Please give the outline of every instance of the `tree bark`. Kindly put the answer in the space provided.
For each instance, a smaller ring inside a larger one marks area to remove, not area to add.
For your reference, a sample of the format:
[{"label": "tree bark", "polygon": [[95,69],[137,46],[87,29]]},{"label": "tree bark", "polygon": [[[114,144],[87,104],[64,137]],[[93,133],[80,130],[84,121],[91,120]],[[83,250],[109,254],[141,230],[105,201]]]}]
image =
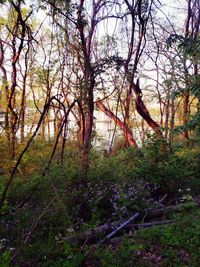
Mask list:
[{"label": "tree bark", "polygon": [[160,127],[158,123],[152,119],[152,118],[143,101],[142,96],[142,92],[139,85],[139,78],[136,83],[136,84],[133,85],[133,90],[135,94],[135,104],[137,112],[138,112],[145,121],[152,129],[160,140],[161,139],[163,138],[163,135],[160,129]]},{"label": "tree bark", "polygon": [[129,146],[136,148],[138,147],[136,142],[130,130],[125,123],[122,122],[112,111],[105,107],[103,103],[101,101],[97,101],[96,106],[103,112],[116,123],[117,126],[122,130],[124,137],[124,139],[128,141]]}]

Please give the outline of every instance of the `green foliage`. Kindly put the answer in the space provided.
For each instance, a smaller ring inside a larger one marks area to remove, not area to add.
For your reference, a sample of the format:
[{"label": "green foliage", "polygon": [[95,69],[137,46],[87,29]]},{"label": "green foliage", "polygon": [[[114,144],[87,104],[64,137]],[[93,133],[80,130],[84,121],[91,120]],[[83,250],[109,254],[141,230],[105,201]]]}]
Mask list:
[{"label": "green foliage", "polygon": [[0,255],[0,267],[9,267],[9,262],[11,253],[8,251],[6,251],[1,254],[3,255]]},{"label": "green foliage", "polygon": [[200,39],[194,39],[189,37],[185,37],[181,35],[175,34],[171,34],[167,40],[166,39],[167,47],[168,49],[174,45],[174,44],[178,46],[179,51],[183,53],[183,54],[191,59],[198,59],[200,56],[199,52],[200,44]]},{"label": "green foliage", "polygon": [[[42,266],[45,267],[49,266],[56,267],[75,267],[82,266],[83,260],[84,258],[79,249],[79,248],[71,244],[64,241],[63,240],[61,235],[57,235],[53,236],[50,236],[43,241],[41,240],[31,245],[30,247],[25,250],[26,252],[25,257],[28,260],[33,257],[34,253],[36,258],[37,256],[38,258],[38,252],[40,256],[40,262],[38,266]],[[38,246],[40,246],[40,251],[38,250]]]},{"label": "green foliage", "polygon": [[0,0],[0,4],[5,4],[7,1],[10,2],[9,0]]},{"label": "green foliage", "polygon": [[103,266],[107,267],[112,266],[122,266],[126,267],[131,266],[178,266],[199,266],[200,260],[200,235],[199,237],[200,229],[200,222],[199,224],[200,213],[198,209],[194,209],[189,213],[176,216],[175,223],[165,226],[156,226],[146,230],[141,230],[137,233],[133,233],[130,237],[124,238],[120,245],[115,248],[104,248],[98,247],[92,254],[90,261],[95,261],[96,266]]},{"label": "green foliage", "polygon": [[195,75],[190,78],[191,88],[191,94],[198,98],[199,100],[200,98],[200,75]]},{"label": "green foliage", "polygon": [[171,46],[172,47],[173,44],[182,43],[184,41],[184,37],[181,35],[176,34],[172,34],[167,38],[166,42],[168,50]]},{"label": "green foliage", "polygon": [[141,152],[131,148],[129,149],[124,149],[118,152],[118,153],[107,158],[98,156],[94,158],[92,163],[91,163],[89,176],[91,180],[91,185],[94,191],[95,201],[92,201],[92,205],[96,204],[96,209],[103,212],[107,211],[107,216],[126,216],[131,213],[137,210],[145,207],[145,199],[148,194],[148,190],[145,186],[145,182],[142,177],[136,173],[137,164],[136,166],[137,159],[139,162],[142,157]]},{"label": "green foliage", "polygon": [[200,141],[200,112],[198,112],[195,114],[190,116],[187,122],[183,125],[175,127],[174,131],[174,135],[180,134],[184,132],[185,131],[189,131],[191,132],[191,136],[189,140],[189,143],[192,144],[196,144],[198,145]]},{"label": "green foliage", "polygon": [[[52,144],[42,141],[41,138],[36,139],[25,155],[21,164],[18,169],[17,174],[10,188],[2,213],[0,232],[2,239],[6,240],[1,249],[2,253],[6,250],[19,248],[28,237],[26,245],[21,249],[19,257],[15,262],[20,266],[22,259],[32,264],[37,258],[37,266],[83,266],[83,262],[88,260],[98,266],[131,266],[134,261],[135,266],[153,266],[148,264],[152,257],[161,257],[163,262],[169,263],[169,258],[175,264],[181,264],[180,257],[175,255],[176,248],[182,245],[181,235],[176,237],[172,237],[173,228],[160,228],[169,229],[164,232],[152,232],[146,237],[142,233],[142,237],[125,241],[121,244],[117,253],[109,248],[97,248],[91,258],[85,259],[79,246],[74,243],[69,244],[65,239],[79,234],[89,228],[94,227],[110,220],[117,220],[122,217],[127,218],[137,211],[141,211],[149,207],[154,207],[155,203],[151,198],[158,199],[166,193],[174,193],[184,201],[191,200],[194,192],[198,193],[200,184],[199,173],[199,159],[200,151],[197,145],[189,149],[179,145],[171,147],[150,135],[144,147],[140,149],[122,149],[106,157],[93,150],[90,155],[87,176],[83,174],[80,152],[73,144],[67,143],[62,166],[60,162],[60,144],[54,157],[54,161],[45,175],[41,175],[48,161],[51,152]],[[4,167],[1,171],[2,178],[0,182],[2,192],[7,180],[8,174],[8,169]],[[159,241],[163,249],[162,253],[160,252],[152,253],[151,249]],[[192,241],[189,252],[196,261],[197,256],[193,251]],[[6,155],[6,147],[2,146],[1,155]],[[194,236],[190,236],[191,240],[197,245],[197,241]],[[3,161],[9,163],[10,159],[2,156]],[[159,188],[160,192],[155,197],[155,188]],[[176,230],[181,232],[181,226]],[[172,243],[176,245],[175,252]],[[185,236],[189,235],[188,231]]]}]

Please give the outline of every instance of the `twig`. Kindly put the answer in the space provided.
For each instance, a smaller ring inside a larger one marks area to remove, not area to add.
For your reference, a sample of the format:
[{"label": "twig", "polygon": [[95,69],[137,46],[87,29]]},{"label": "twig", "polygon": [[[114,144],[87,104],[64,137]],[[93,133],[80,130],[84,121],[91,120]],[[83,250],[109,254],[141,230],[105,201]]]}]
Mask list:
[{"label": "twig", "polygon": [[51,204],[53,203],[54,199],[54,197],[46,206],[42,212],[36,219],[32,224],[30,229],[28,233],[21,246],[12,257],[10,260],[10,264],[14,259],[18,254],[19,254],[22,249],[27,243],[33,233],[33,232],[37,226],[42,217],[44,216],[48,209]]}]

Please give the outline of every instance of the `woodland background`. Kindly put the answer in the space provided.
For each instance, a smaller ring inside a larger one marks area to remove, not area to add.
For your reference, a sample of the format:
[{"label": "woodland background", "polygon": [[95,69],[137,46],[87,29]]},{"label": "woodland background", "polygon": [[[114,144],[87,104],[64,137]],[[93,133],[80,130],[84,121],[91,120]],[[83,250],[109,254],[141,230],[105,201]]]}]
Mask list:
[{"label": "woodland background", "polygon": [[200,65],[200,0],[161,1],[157,0],[42,0],[38,1],[0,0],[0,202],[0,266],[183,266],[200,266],[200,214],[199,210],[200,196]]}]

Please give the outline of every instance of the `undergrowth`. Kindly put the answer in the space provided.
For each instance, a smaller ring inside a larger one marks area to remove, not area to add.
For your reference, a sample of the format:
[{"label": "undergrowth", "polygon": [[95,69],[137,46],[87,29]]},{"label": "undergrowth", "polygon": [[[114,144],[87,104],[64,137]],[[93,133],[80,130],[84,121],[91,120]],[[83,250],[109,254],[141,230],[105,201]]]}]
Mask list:
[{"label": "undergrowth", "polygon": [[[171,148],[166,145],[164,155],[160,148],[160,144],[152,138],[143,148],[136,150],[130,148],[117,151],[109,156],[105,156],[99,152],[92,150],[90,155],[87,176],[83,176],[80,152],[74,145],[67,143],[62,165],[60,159],[61,155],[58,148],[49,170],[43,175],[52,151],[52,144],[36,140],[25,155],[7,195],[6,200],[0,214],[1,216],[0,237],[1,267],[12,266],[124,266],[199,266],[200,214],[198,209],[188,214],[178,215],[174,223],[168,226],[156,227],[146,230],[138,231],[115,246],[89,246],[87,242],[83,245],[78,245],[75,237],[73,242],[67,242],[66,238],[79,236],[83,231],[93,228],[106,222],[129,218],[133,213],[155,207],[160,198],[167,193],[170,199],[176,198],[185,201],[192,200],[194,195],[199,194],[200,152],[198,146],[187,148],[179,146]],[[10,170],[15,160],[10,160],[6,155],[4,145],[0,152],[2,159],[0,177],[0,191],[3,192],[6,182],[9,177]]]}]

